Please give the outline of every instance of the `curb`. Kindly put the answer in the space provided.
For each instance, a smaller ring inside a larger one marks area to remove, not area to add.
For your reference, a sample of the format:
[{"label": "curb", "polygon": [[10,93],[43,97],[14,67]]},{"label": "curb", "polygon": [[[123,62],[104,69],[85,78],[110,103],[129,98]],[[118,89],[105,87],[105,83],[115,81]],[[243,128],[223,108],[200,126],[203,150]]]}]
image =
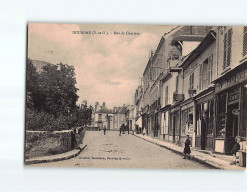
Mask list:
[{"label": "curb", "polygon": [[[207,165],[209,167],[217,169],[223,169],[221,170],[225,169],[221,166],[213,163],[206,162],[206,161],[195,156],[191,156],[191,160],[194,161],[199,162],[201,164]],[[139,138],[154,144],[163,148],[165,148],[175,153],[182,155],[184,155],[183,152],[179,151],[174,149],[160,144],[149,140],[143,138],[136,135],[133,135]]]},{"label": "curb", "polygon": [[[67,160],[75,157],[80,154],[80,153],[83,149],[87,147],[87,144],[86,144],[84,145],[79,149],[75,149],[71,151],[68,152],[70,152],[74,151],[73,153],[66,156],[60,157],[56,157],[52,159],[50,157],[52,156],[45,156],[40,158],[44,158],[42,159],[31,159],[25,160],[24,164],[26,165],[35,164],[43,163],[54,162],[58,161]],[[66,153],[57,154],[60,155],[68,153],[67,151]]]}]

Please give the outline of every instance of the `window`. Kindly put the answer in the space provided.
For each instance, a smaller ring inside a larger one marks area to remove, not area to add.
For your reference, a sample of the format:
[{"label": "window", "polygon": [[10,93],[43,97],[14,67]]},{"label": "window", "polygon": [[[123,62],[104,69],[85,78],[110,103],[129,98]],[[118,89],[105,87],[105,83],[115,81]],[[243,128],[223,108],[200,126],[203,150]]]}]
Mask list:
[{"label": "window", "polygon": [[[200,72],[199,79],[199,90],[202,90],[206,88],[211,84],[212,80],[213,64],[213,54],[209,56],[203,63],[199,65]],[[191,75],[190,82],[190,87],[193,86],[194,88],[194,75]]]},{"label": "window", "polygon": [[216,121],[217,119],[216,126],[216,137],[225,137],[226,128],[225,124],[226,126],[226,108],[227,94],[226,93],[216,96],[217,104],[217,110]]},{"label": "window", "polygon": [[208,59],[206,59],[203,63],[202,72],[203,70],[202,75],[202,89],[205,89],[208,85]]},{"label": "window", "polygon": [[227,68],[226,67],[230,66],[231,58],[231,51],[232,35],[232,29],[229,29],[227,33],[224,34],[224,54],[223,65],[223,69]]},{"label": "window", "polygon": [[102,121],[102,114],[99,114],[99,117],[98,121]]},{"label": "window", "polygon": [[200,64],[199,67],[200,71],[199,80],[199,90],[203,89],[202,88],[202,64]]},{"label": "window", "polygon": [[190,76],[190,89],[194,89],[194,71]]},{"label": "window", "polygon": [[179,75],[177,75],[176,80],[176,93],[178,90],[178,81],[179,77],[178,79]]},{"label": "window", "polygon": [[166,86],[165,95],[165,105],[168,105],[168,86]]},{"label": "window", "polygon": [[208,72],[208,85],[209,83],[209,86],[212,81],[212,76],[213,62],[213,54],[209,57],[209,61],[208,59],[209,63]]},{"label": "window", "polygon": [[247,26],[244,26],[244,30],[243,34],[244,32],[243,37],[243,51],[242,55],[243,57],[247,55]]}]

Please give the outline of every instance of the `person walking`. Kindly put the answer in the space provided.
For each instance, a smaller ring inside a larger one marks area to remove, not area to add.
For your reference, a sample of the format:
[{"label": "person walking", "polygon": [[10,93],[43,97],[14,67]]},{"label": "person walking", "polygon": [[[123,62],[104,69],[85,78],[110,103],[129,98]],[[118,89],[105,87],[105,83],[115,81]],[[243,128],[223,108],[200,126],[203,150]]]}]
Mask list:
[{"label": "person walking", "polygon": [[184,158],[182,159],[186,159],[188,156],[189,161],[191,159],[190,152],[191,154],[191,149],[190,148],[191,142],[189,138],[189,135],[187,135],[187,138],[185,142],[184,153]]},{"label": "person walking", "polygon": [[104,136],[106,133],[106,126],[104,126]]}]

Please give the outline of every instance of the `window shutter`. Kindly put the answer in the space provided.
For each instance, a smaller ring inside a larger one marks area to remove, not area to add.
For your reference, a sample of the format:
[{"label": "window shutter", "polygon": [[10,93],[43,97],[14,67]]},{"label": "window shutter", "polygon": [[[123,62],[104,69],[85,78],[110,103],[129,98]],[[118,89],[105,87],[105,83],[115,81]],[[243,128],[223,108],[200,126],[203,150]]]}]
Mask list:
[{"label": "window shutter", "polygon": [[190,74],[189,81],[190,79],[189,89],[191,89],[191,82],[192,84],[191,80],[191,76]]},{"label": "window shutter", "polygon": [[231,60],[231,52],[232,38],[232,29],[229,29],[228,32],[228,44],[227,59],[227,66],[230,66]]},{"label": "window shutter", "polygon": [[192,89],[194,89],[194,71],[192,74]]},{"label": "window shutter", "polygon": [[199,82],[199,90],[201,90],[202,86],[202,64],[199,64],[200,69]]},{"label": "window shutter", "polygon": [[224,54],[223,65],[223,69],[225,69],[226,65],[227,51],[227,34],[228,33],[224,34]]},{"label": "window shutter", "polygon": [[242,55],[245,56],[247,53],[247,26],[244,26],[244,30],[243,41],[243,51]]}]

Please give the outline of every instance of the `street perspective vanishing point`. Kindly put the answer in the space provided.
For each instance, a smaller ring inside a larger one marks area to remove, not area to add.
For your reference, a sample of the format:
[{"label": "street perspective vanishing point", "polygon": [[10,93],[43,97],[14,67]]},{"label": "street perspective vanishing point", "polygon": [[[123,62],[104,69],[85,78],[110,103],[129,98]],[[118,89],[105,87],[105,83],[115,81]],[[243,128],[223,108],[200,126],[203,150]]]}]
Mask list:
[{"label": "street perspective vanishing point", "polygon": [[28,166],[104,168],[147,168],[170,169],[205,169],[246,170],[247,93],[247,26],[181,26],[145,25],[87,24],[29,23],[27,30],[26,89],[25,128],[25,143],[24,164]]}]

